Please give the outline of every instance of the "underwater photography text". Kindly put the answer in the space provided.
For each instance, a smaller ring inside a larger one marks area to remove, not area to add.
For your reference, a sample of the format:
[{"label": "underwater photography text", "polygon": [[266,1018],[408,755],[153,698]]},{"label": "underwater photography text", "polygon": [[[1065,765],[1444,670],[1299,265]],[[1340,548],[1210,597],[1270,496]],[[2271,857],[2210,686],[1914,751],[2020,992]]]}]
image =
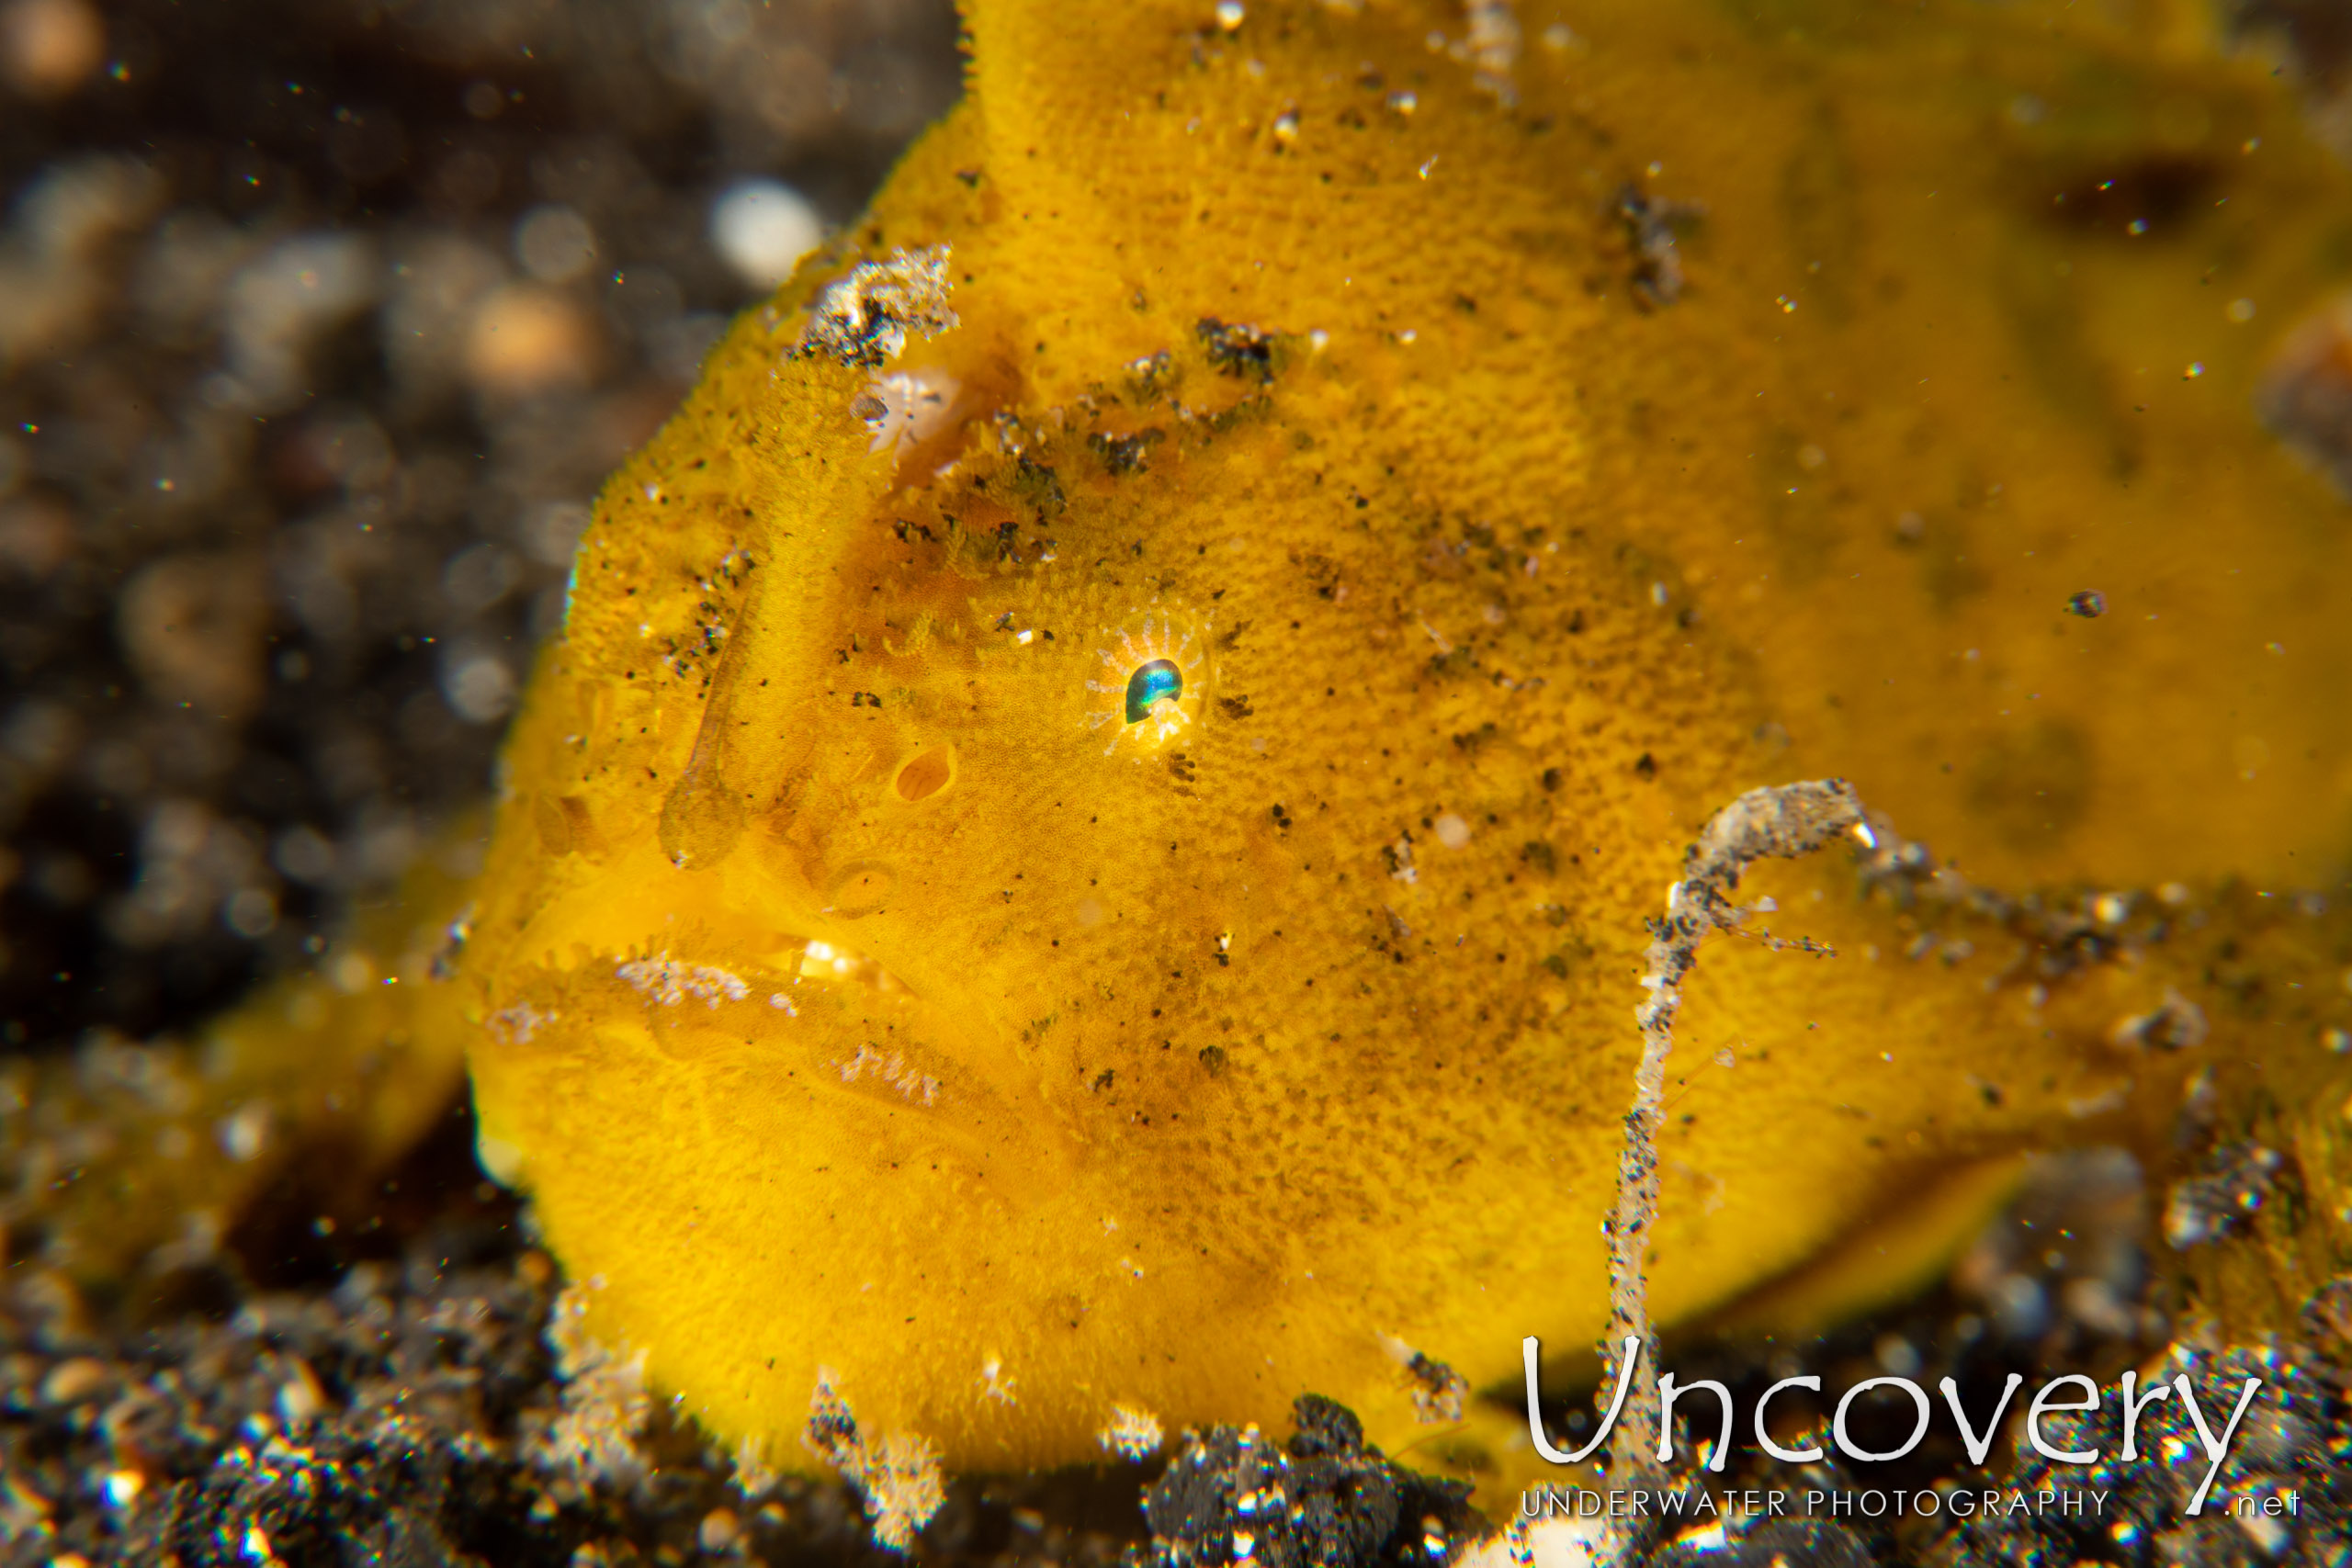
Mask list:
[{"label": "underwater photography text", "polygon": [[[1936,1418],[1936,1403],[1918,1381],[1886,1374],[1857,1382],[1839,1395],[1827,1427],[1827,1442],[1785,1447],[1773,1436],[1767,1413],[1775,1398],[1793,1389],[1821,1394],[1819,1376],[1782,1377],[1756,1399],[1750,1423],[1757,1446],[1776,1461],[1817,1464],[1833,1450],[1847,1462],[1877,1463],[1903,1460],[1922,1446]],[[1754,1502],[1742,1511],[1779,1515],[1793,1495],[1804,1502],[1803,1512],[1919,1513],[2077,1512],[2105,1507],[2104,1493],[2007,1487],[1979,1492],[1823,1491],[1732,1494]],[[2112,1457],[2122,1463],[2143,1461],[2138,1427],[2151,1407],[2177,1397],[2207,1461],[2203,1477],[2184,1512],[2200,1515],[2233,1441],[2265,1380],[2248,1375],[2218,1432],[2187,1374],[2142,1382],[2138,1371],[2126,1370],[2115,1389],[2121,1443]],[[1558,1449],[1546,1436],[1539,1404],[1540,1340],[1531,1335],[1522,1341],[1530,1437],[1539,1456],[1556,1466],[1585,1463],[1600,1450],[1623,1413],[1645,1347],[1638,1337],[1627,1336],[1616,1356],[1611,1400],[1595,1432],[1574,1451]],[[2097,1447],[2065,1448],[2045,1432],[2044,1418],[2058,1413],[2100,1413],[2107,1393],[2088,1375],[2066,1372],[2041,1382],[2024,1408],[2020,1445],[2052,1464],[2088,1468],[2108,1457]],[[1614,1489],[1607,1493],[1536,1486],[1521,1501],[1547,1514],[1618,1517],[1645,1512],[1712,1511],[1711,1493]],[[1702,1468],[1722,1474],[1734,1442],[1735,1398],[1727,1384],[1705,1378],[1684,1382],[1662,1369],[1657,1373],[1657,1463],[1674,1461],[1676,1402],[1687,1395],[1710,1394],[1721,1417]],[[2012,1371],[1980,1417],[1972,1416],[1957,1380],[1946,1375],[1937,1384],[1970,1463],[1982,1468],[2025,1380]],[[1867,1448],[1852,1431],[1857,1402],[1879,1389],[1906,1397],[1914,1410],[1909,1432],[1897,1446],[1881,1450]],[[2286,1494],[2266,1501],[2271,1513],[2298,1511],[2299,1499]]]}]

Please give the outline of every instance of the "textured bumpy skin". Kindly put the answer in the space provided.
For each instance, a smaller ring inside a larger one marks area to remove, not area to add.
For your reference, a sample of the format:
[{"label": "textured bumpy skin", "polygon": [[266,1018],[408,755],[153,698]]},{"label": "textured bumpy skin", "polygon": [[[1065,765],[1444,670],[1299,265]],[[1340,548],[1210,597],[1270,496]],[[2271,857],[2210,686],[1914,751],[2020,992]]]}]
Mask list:
[{"label": "textured bumpy skin", "polygon": [[[792,1464],[820,1371],[871,1429],[920,1432],[961,1468],[1080,1460],[1124,1406],[1179,1424],[1281,1417],[1302,1390],[1341,1398],[1391,1450],[1413,1438],[1401,1344],[1490,1382],[1511,1375],[1522,1334],[1588,1344],[1603,1314],[1603,1214],[1633,1072],[1644,928],[1706,814],[1752,785],[1830,773],[1991,885],[2115,886],[2240,872],[2317,885],[2343,843],[2352,708],[2317,697],[2352,668],[2352,536],[2342,504],[2262,434],[2247,410],[2260,345],[2318,297],[2346,195],[2262,72],[2218,65],[2162,13],[2098,20],[2059,5],[1524,6],[1518,58],[1455,59],[1453,11],[1256,1],[1229,30],[1204,3],[1066,8],[998,0],[974,7],[972,97],[912,153],[866,221],[718,346],[688,405],[609,485],[578,560],[569,624],[528,693],[463,972],[486,1156],[528,1189],[591,1317],[715,1430]],[[1671,1321],[1812,1265],[1812,1303],[1862,1301],[1905,1280],[2017,1150],[2069,1137],[2136,1136],[2158,1149],[2182,1080],[2203,1061],[2306,1097],[2330,1060],[2310,1039],[2346,1008],[2335,927],[2277,932],[2249,898],[2213,912],[2235,968],[2215,987],[2206,937],[2035,975],[1996,922],[1858,898],[1848,864],[1761,872],[1781,931],[1835,943],[1834,960],[1728,941],[1708,950],[1679,1025],[1652,1304]],[[864,263],[918,269],[939,244],[955,326],[884,356],[841,334],[797,355],[816,292]],[[2176,987],[2198,1000],[2211,1038],[2172,1055],[2109,1036]],[[1184,685],[1128,721],[1132,672],[1162,659]],[[1687,202],[1677,290],[1659,242],[1669,202]],[[2107,595],[2102,620],[2062,613],[2082,588]]]}]

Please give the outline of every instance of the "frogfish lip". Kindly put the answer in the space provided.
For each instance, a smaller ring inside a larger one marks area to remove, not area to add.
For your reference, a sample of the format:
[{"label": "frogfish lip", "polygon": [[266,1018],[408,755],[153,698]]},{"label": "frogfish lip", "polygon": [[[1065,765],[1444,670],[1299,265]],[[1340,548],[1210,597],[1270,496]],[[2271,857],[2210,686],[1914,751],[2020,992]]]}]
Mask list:
[{"label": "frogfish lip", "polygon": [[[953,974],[939,976],[936,989],[910,982],[871,955],[833,937],[777,936],[752,955],[720,942],[683,942],[655,952],[605,953],[566,976],[544,973],[509,1013],[548,1020],[601,1064],[616,1047],[640,1064],[658,1063],[652,1081],[692,1100],[744,1093],[810,1097],[812,1135],[897,1146],[992,1180],[1017,1143],[1023,1168],[1071,1174],[1072,1144],[1062,1116],[1040,1105],[1036,1063],[1018,1045],[1009,1045]],[[1017,1185],[1001,1195],[1014,1208],[1027,1202]],[[643,1085],[636,1067],[621,1067],[621,1076]]]},{"label": "frogfish lip", "polygon": [[770,1074],[904,1116],[910,1092],[921,1109],[978,1114],[983,1105],[1035,1098],[1035,1066],[1005,1025],[1001,1001],[949,950],[898,918],[909,890],[905,863],[812,831],[789,855],[735,855],[718,866],[683,871],[649,845],[614,860],[540,908],[500,969],[481,975],[489,1055],[578,1049],[598,1065],[623,1041],[637,1042],[686,1084],[746,1073],[763,1082]]}]

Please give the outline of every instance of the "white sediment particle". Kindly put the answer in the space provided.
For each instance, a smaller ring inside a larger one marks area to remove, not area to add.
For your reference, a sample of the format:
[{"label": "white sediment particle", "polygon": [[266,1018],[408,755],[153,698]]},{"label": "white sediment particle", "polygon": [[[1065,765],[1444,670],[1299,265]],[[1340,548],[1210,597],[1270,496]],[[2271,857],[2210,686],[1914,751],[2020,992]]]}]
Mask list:
[{"label": "white sediment particle", "polygon": [[222,1149],[239,1163],[250,1162],[260,1156],[267,1143],[271,1119],[268,1106],[258,1101],[243,1104],[219,1123],[218,1135]]},{"label": "white sediment particle", "polygon": [[1521,31],[1511,0],[1465,0],[1464,10],[1468,28],[1467,49],[1474,66],[1476,85],[1508,107],[1518,100],[1512,74],[1521,49]]},{"label": "white sediment particle", "polygon": [[905,1552],[917,1532],[944,1504],[944,1473],[935,1450],[928,1440],[913,1433],[891,1432],[870,1443],[860,1430],[849,1404],[834,1388],[836,1373],[820,1369],[805,1436],[808,1447],[821,1459],[835,1467],[864,1497],[876,1541],[886,1548]]},{"label": "white sediment particle", "polygon": [[1389,849],[1395,863],[1391,872],[1392,878],[1408,885],[1417,884],[1418,871],[1413,862],[1410,834],[1402,834]]},{"label": "white sediment particle", "polygon": [[649,959],[625,961],[617,964],[615,973],[651,1000],[665,1006],[679,1006],[688,996],[704,998],[714,1010],[721,999],[739,1001],[746,999],[751,992],[747,983],[729,972],[718,966],[673,962],[666,953]]},{"label": "white sediment particle", "polygon": [[884,1052],[870,1044],[861,1045],[850,1061],[842,1066],[841,1074],[844,1083],[855,1083],[870,1069],[876,1077],[897,1090],[906,1098],[928,1107],[934,1105],[940,1080],[922,1073],[896,1051]]},{"label": "white sediment particle", "polygon": [[2266,1555],[2276,1558],[2283,1554],[2291,1539],[2285,1525],[2278,1519],[2256,1514],[2241,1513],[2233,1510],[2231,1517],[2255,1542]]},{"label": "white sediment particle", "polygon": [[645,1467],[636,1443],[651,1408],[644,1384],[645,1353],[612,1349],[587,1334],[584,1324],[592,1284],[568,1283],[555,1304],[545,1334],[562,1382],[561,1410],[529,1444],[529,1456],[540,1468],[570,1474],[581,1480],[615,1483],[633,1481]]},{"label": "white sediment particle", "polygon": [[1480,1544],[1463,1558],[1458,1568],[1589,1568],[1612,1560],[1605,1520],[1597,1517],[1581,1518],[1552,1517],[1535,1521],[1515,1517],[1502,1533]]},{"label": "white sediment particle", "polygon": [[1471,1391],[1466,1378],[1443,1362],[1428,1356],[1396,1336],[1384,1333],[1378,1337],[1383,1349],[1407,1377],[1407,1393],[1414,1406],[1418,1422],[1430,1425],[1459,1423]]},{"label": "white sediment particle", "polygon": [[2128,1086],[2117,1085],[2098,1093],[2070,1098],[2064,1103],[2065,1111],[2073,1119],[2085,1120],[2106,1114],[2120,1108],[2128,1101],[2130,1091]]},{"label": "white sediment particle", "polygon": [[1130,1461],[1140,1462],[1158,1451],[1164,1441],[1163,1428],[1158,1417],[1148,1410],[1125,1402],[1114,1404],[1111,1422],[1096,1435],[1102,1450]]},{"label": "white sediment particle", "polygon": [[795,351],[797,355],[826,354],[846,364],[878,368],[901,354],[910,336],[927,337],[957,325],[957,318],[948,304],[947,271],[951,252],[944,244],[913,250],[898,249],[882,261],[863,263],[819,294]]},{"label": "white sediment particle", "polygon": [[775,1489],[782,1479],[780,1473],[766,1464],[764,1444],[748,1436],[740,1441],[732,1456],[734,1467],[733,1483],[740,1494],[748,1501],[753,1501]]},{"label": "white sediment particle", "polygon": [[992,1354],[983,1360],[980,1371],[982,1397],[1008,1406],[1018,1403],[1014,1391],[1016,1380],[1005,1372],[1001,1357]]},{"label": "white sediment particle", "polygon": [[542,1012],[526,1003],[518,1003],[493,1013],[487,1021],[487,1027],[493,1037],[505,1043],[514,1044],[528,1043],[540,1027],[556,1021],[554,1012]]},{"label": "white sediment particle", "polygon": [[328,1408],[328,1400],[317,1378],[306,1361],[299,1356],[288,1357],[284,1369],[285,1377],[278,1386],[276,1402],[280,1418],[288,1428],[298,1428],[315,1418]]},{"label": "white sediment particle", "polygon": [[2201,1044],[2209,1034],[2209,1023],[2201,1009],[2168,987],[2155,1009],[2120,1020],[2110,1032],[2110,1043],[2120,1047],[2142,1047],[2152,1045],[2165,1049],[2188,1049]]}]

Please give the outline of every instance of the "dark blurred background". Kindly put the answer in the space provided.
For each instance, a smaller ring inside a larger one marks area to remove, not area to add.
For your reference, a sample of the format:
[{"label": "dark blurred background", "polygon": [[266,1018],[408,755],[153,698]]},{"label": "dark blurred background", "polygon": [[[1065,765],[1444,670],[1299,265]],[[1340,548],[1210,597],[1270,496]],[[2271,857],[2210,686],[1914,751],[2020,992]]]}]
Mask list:
[{"label": "dark blurred background", "polygon": [[961,71],[950,0],[0,0],[0,1052],[68,1044],[98,1029],[138,1037],[198,1022],[261,973],[300,964],[352,897],[389,886],[491,783],[495,747],[537,641],[560,622],[568,557],[602,476],[672,410],[730,313],[764,295],[826,231],[853,217],[909,140],[955,99]]}]

